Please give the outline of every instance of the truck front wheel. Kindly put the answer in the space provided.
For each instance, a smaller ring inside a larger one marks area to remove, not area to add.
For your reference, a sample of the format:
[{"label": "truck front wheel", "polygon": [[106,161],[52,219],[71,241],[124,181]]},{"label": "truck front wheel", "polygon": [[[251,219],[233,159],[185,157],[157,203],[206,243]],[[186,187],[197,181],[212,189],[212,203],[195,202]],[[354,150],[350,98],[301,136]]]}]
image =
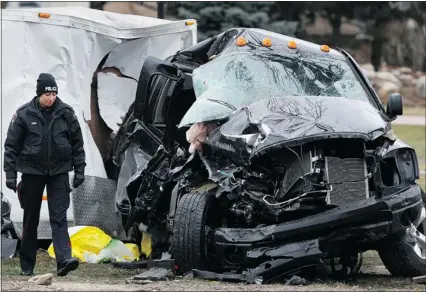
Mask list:
[{"label": "truck front wheel", "polygon": [[184,195],[180,200],[177,207],[173,230],[173,255],[178,269],[178,273],[185,273],[194,269],[214,271],[217,267],[218,260],[215,258],[214,244],[209,236],[209,231],[218,226],[221,219],[216,206],[216,197],[207,192],[194,192]]}]

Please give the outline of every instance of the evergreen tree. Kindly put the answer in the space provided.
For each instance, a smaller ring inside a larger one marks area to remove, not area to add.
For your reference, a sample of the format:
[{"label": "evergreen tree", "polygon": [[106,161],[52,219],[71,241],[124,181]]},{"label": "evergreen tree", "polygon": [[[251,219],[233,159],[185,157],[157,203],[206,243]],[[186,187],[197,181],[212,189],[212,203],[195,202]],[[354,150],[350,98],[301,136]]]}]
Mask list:
[{"label": "evergreen tree", "polygon": [[297,28],[297,23],[280,19],[278,14],[273,13],[275,2],[209,2],[167,2],[167,13],[172,16],[178,19],[187,19],[192,18],[197,20],[198,30],[198,38],[201,41],[209,37],[220,33],[230,28],[241,27],[251,28],[255,27],[289,35],[295,35]]}]

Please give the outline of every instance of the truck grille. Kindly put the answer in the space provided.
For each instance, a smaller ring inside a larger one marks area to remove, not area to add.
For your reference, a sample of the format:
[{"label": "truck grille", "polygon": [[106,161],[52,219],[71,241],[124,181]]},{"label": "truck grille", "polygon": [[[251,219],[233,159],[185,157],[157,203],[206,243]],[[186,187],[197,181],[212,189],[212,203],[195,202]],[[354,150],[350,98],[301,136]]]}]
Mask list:
[{"label": "truck grille", "polygon": [[332,190],[329,194],[328,198],[328,203],[337,206],[367,199],[368,197],[368,185],[366,161],[360,158],[346,158],[342,159],[337,157],[325,157],[325,165],[327,180],[332,186]]}]

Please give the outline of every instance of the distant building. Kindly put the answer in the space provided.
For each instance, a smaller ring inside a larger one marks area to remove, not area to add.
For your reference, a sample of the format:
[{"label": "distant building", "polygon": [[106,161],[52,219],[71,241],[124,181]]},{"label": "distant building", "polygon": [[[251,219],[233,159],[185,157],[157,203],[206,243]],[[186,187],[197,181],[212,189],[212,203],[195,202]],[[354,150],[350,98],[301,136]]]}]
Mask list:
[{"label": "distant building", "polygon": [[61,1],[50,2],[28,1],[16,2],[18,1],[2,1],[2,8],[10,9],[29,8],[56,7],[76,6],[80,6],[95,9],[125,14],[129,14],[138,15],[157,18],[159,16],[164,19],[164,7],[165,3],[163,2],[158,3],[154,1],[152,2],[135,2],[113,1],[87,1],[83,2]]},{"label": "distant building", "polygon": [[[97,3],[103,3],[102,8],[103,10],[113,12],[125,14],[129,14],[138,15],[157,18],[158,14],[158,9],[157,2],[133,2],[111,1]],[[96,3],[95,1],[91,3]]]},{"label": "distant building", "polygon": [[32,1],[24,1],[20,2],[14,1],[2,1],[2,8],[10,9],[29,8],[55,7],[77,6],[85,7],[89,8],[90,6],[90,1],[79,2],[65,1],[50,2]]}]

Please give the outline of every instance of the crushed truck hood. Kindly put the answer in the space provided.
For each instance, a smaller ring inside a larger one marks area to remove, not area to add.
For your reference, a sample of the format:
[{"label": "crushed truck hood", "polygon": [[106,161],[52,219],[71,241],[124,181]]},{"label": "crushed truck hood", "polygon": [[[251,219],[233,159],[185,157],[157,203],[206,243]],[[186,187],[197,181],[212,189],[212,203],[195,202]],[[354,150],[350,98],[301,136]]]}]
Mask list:
[{"label": "crushed truck hood", "polygon": [[231,140],[241,140],[253,147],[252,156],[272,147],[291,146],[321,139],[334,138],[360,138],[366,140],[373,140],[382,135],[388,130],[389,125],[374,107],[367,102],[358,100],[335,97],[296,96],[266,99],[255,102],[248,106],[240,108],[233,113],[225,124],[220,127],[221,136]]}]

